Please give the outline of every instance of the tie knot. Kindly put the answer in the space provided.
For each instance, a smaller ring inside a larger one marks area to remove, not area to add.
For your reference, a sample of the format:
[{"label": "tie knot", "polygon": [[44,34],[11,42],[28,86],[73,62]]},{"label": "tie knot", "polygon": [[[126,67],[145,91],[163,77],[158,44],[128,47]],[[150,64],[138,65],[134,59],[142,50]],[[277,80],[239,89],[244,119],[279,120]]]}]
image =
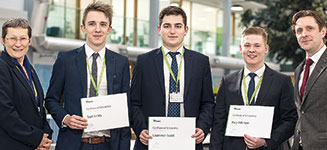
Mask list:
[{"label": "tie knot", "polygon": [[254,73],[249,73],[248,75],[252,78],[253,78],[257,75]]},{"label": "tie knot", "polygon": [[168,53],[172,58],[176,58],[176,55],[181,54],[178,52],[168,52]]},{"label": "tie knot", "polygon": [[100,53],[94,53],[92,54],[93,60],[96,60],[98,58],[99,54]]},{"label": "tie knot", "polygon": [[311,66],[313,64],[313,60],[311,58],[307,58],[305,64],[309,66]]}]

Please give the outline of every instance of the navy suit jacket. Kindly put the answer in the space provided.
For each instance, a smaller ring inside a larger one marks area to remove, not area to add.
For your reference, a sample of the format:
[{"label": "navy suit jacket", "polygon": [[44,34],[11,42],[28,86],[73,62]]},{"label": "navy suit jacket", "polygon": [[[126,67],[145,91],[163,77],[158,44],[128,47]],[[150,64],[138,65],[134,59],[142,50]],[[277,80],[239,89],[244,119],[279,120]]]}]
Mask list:
[{"label": "navy suit jacket", "polygon": [[[75,115],[82,116],[80,100],[87,96],[87,69],[85,49],[84,46],[70,51],[59,52],[57,59],[53,67],[52,75],[46,98],[46,107],[60,128],[56,148],[58,150],[76,150],[80,147],[82,135],[82,130],[77,130],[67,127],[61,128],[63,119],[67,115]],[[107,94],[126,93],[129,95],[129,82],[130,84],[129,65],[128,58],[107,49],[105,53],[107,81]],[[130,150],[130,130],[127,126],[126,128],[110,129],[110,150]],[[63,102],[64,108],[62,105]]]},{"label": "navy suit jacket", "polygon": [[49,126],[48,122],[46,121],[46,117],[45,110],[43,106],[44,100],[44,96],[42,87],[35,71],[31,65],[31,75],[33,79],[37,92],[39,99],[40,112],[38,109],[34,93],[32,88],[27,81],[25,77],[16,66],[9,55],[4,51],[0,56],[0,125],[0,150],[33,150],[38,147],[43,137],[44,132],[45,133],[49,134],[51,139],[52,131]]},{"label": "navy suit jacket", "polygon": [[[266,66],[263,79],[255,105],[266,106],[274,106],[274,114],[271,135],[271,139],[265,139],[269,150],[282,150],[282,143],[293,135],[294,130],[297,119],[297,114],[294,100],[293,87],[290,77],[277,72]],[[244,69],[243,69],[222,77],[221,83],[216,100],[216,105],[214,115],[214,124],[212,130],[210,142],[210,150],[244,150],[246,147],[243,137],[234,137],[224,136],[225,134],[226,124],[230,105],[244,105],[241,91],[241,87]],[[258,150],[265,149],[263,146],[257,149]]]},{"label": "navy suit jacket", "polygon": [[[164,79],[163,56],[160,48],[159,48],[138,56],[136,64],[133,73],[131,89],[132,120],[132,126],[136,134],[137,138],[134,149],[140,150],[148,148],[145,145],[141,144],[138,138],[141,131],[148,128],[148,116],[165,116],[165,90]],[[206,136],[213,122],[214,97],[213,96],[211,73],[208,57],[197,52],[185,49],[184,58],[185,71],[184,100],[184,105],[185,117],[196,117],[196,127],[202,129]],[[196,149],[198,150],[202,150],[202,144],[197,144]]]}]

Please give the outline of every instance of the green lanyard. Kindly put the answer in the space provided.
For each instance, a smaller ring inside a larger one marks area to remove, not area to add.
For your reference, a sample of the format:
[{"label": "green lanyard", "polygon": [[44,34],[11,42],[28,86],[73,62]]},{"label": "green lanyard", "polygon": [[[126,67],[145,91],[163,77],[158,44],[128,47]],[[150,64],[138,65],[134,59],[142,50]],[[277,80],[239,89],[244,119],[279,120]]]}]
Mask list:
[{"label": "green lanyard", "polygon": [[[36,99],[37,99],[37,95],[38,96],[36,88],[34,82],[32,81],[33,90],[35,98]],[[19,70],[20,70],[18,66],[15,67]],[[28,76],[25,72],[23,73],[27,76]],[[30,78],[31,78],[31,77],[30,76]]]},{"label": "green lanyard", "polygon": [[243,75],[243,85],[245,94],[246,104],[247,105],[251,104],[253,100],[255,95],[256,95],[256,93],[259,88],[261,84],[263,79],[264,73],[263,73],[259,81],[259,82],[256,87],[254,92],[253,93],[251,97],[250,102],[249,102],[247,94],[247,89],[245,81],[245,75]]},{"label": "green lanyard", "polygon": [[90,77],[92,82],[92,84],[96,92],[96,96],[97,96],[99,95],[98,90],[98,86],[99,88],[102,80],[102,79],[105,66],[105,58],[104,56],[102,68],[101,71],[101,73],[99,81],[97,85],[96,84],[93,77],[91,72],[90,69],[88,59],[86,56],[86,61],[89,72]]},{"label": "green lanyard", "polygon": [[175,78],[174,73],[173,73],[170,65],[166,56],[164,52],[163,47],[160,49],[162,49],[162,53],[164,58],[169,70],[171,75],[173,79],[176,83],[176,90],[178,86],[178,83],[180,76],[182,61],[184,53],[184,49],[183,47],[181,59],[178,69],[177,79]]}]

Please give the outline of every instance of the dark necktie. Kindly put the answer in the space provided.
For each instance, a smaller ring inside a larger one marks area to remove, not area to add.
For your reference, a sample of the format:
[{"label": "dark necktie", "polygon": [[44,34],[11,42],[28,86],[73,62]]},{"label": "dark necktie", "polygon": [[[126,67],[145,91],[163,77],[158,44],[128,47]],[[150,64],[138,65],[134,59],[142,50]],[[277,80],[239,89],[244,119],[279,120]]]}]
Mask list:
[{"label": "dark necktie", "polygon": [[[174,102],[169,102],[171,101],[169,99],[168,108],[168,117],[180,117],[180,103]],[[177,54],[179,54],[179,52],[168,52],[172,59],[171,65],[171,69],[173,73],[176,80],[178,80],[177,77],[178,71],[178,67],[176,57]],[[169,88],[169,93],[178,92],[180,91],[179,86],[179,81],[176,90],[176,83],[173,78],[171,74],[170,73]],[[170,97],[168,98],[170,99]]]},{"label": "dark necktie", "polygon": [[307,60],[306,58],[305,67],[305,68],[303,76],[302,85],[301,84],[300,92],[301,100],[303,100],[303,97],[306,86],[306,83],[309,77],[310,69],[310,67],[313,63],[312,59],[308,58]]},{"label": "dark necktie", "polygon": [[[96,59],[97,59],[99,55],[98,53],[94,53],[92,54],[93,60],[91,69],[91,73],[95,84],[97,87],[97,63]],[[96,91],[94,87],[91,78],[90,81],[91,79],[90,84],[89,97],[93,97],[96,96]]]},{"label": "dark necktie", "polygon": [[254,97],[251,103],[250,103],[252,95],[253,95],[255,88],[255,80],[254,79],[256,75],[255,73],[249,73],[249,75],[251,78],[251,79],[248,86],[248,93],[247,94],[250,105],[254,105],[254,99],[255,99]]}]

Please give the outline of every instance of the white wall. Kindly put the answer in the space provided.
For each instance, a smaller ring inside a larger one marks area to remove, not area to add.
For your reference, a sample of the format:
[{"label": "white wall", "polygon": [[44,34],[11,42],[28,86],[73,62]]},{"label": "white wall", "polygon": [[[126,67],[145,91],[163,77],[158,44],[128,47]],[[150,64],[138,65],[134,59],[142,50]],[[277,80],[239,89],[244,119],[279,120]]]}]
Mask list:
[{"label": "white wall", "polygon": [[24,10],[24,0],[0,0],[0,8],[4,8],[13,10],[22,11]]},{"label": "white wall", "polygon": [[[27,20],[27,13],[28,12],[24,11],[24,0],[0,0],[0,27],[1,29],[2,25],[7,19],[20,17],[22,18],[26,18]],[[1,43],[0,46],[0,50],[3,50],[3,47]],[[0,36],[2,33],[0,29],[0,31]]]}]

